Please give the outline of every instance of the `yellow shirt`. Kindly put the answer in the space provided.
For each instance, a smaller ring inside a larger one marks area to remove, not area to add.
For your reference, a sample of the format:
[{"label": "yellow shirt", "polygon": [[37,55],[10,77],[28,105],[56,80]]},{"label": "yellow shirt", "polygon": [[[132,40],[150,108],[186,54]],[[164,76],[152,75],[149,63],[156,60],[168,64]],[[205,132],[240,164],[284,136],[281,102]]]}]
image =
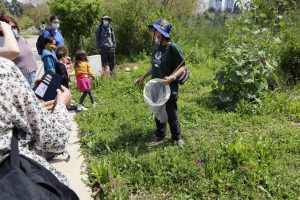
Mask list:
[{"label": "yellow shirt", "polygon": [[87,75],[91,77],[94,77],[94,75],[92,71],[91,70],[90,64],[88,62],[84,61],[82,62],[80,62],[78,66],[75,67],[75,72],[76,76]]}]

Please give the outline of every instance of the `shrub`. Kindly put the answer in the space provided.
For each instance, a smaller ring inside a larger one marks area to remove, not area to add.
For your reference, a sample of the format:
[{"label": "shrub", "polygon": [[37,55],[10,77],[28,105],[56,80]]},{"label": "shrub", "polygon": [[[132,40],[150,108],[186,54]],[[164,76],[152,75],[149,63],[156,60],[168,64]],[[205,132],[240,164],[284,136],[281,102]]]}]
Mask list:
[{"label": "shrub", "polygon": [[227,24],[230,32],[230,36],[226,42],[222,57],[226,64],[218,69],[215,74],[216,83],[213,88],[213,94],[220,107],[231,110],[235,108],[242,99],[243,101],[239,109],[248,102],[251,106],[247,105],[247,109],[254,111],[261,106],[263,92],[269,88],[270,82],[273,88],[274,83],[279,82],[275,73],[278,69],[278,65],[281,40],[281,31],[289,27],[289,18],[288,11],[295,9],[293,5],[293,1],[289,2],[285,0],[270,1],[252,0],[250,6],[250,10],[243,12],[235,21],[231,21]]},{"label": "shrub", "polygon": [[288,44],[285,47],[281,55],[281,61],[280,65],[283,72],[284,78],[285,81],[289,84],[295,84],[299,82],[300,80],[300,43],[299,39],[295,38],[294,38],[290,40],[289,40]]},{"label": "shrub", "polygon": [[79,44],[82,44],[82,40],[86,37],[89,37],[97,22],[101,15],[101,1],[95,0],[49,0],[49,5],[51,13],[58,16],[62,22],[62,27],[61,25],[62,32],[65,38],[69,48],[71,54],[83,47]]},{"label": "shrub", "polygon": [[17,19],[19,25],[22,30],[27,29],[30,27],[35,25],[34,20],[33,20],[27,16],[23,16],[23,17]]},{"label": "shrub", "polygon": [[160,14],[160,5],[154,2],[156,0],[146,0],[142,1],[130,0],[124,0],[122,1],[118,0],[110,1],[105,4],[104,7],[105,12],[111,17],[113,21],[112,25],[115,32],[117,43],[117,49],[118,53],[127,55],[133,53],[140,53],[145,49],[150,46],[148,31],[147,25],[155,22],[159,18]]}]

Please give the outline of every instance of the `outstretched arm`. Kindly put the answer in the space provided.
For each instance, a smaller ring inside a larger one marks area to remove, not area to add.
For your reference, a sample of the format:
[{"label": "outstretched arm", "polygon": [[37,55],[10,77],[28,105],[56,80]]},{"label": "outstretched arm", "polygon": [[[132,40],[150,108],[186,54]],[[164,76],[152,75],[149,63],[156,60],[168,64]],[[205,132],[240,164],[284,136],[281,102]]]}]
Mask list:
[{"label": "outstretched arm", "polygon": [[139,86],[141,85],[144,79],[151,75],[152,75],[152,68],[150,68],[147,72],[136,80],[135,79],[135,84]]}]

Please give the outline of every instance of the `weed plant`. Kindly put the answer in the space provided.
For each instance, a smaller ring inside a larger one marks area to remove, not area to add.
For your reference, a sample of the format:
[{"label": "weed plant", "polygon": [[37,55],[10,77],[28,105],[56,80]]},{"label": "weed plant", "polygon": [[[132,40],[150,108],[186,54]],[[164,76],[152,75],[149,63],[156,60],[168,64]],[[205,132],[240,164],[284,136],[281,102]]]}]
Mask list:
[{"label": "weed plant", "polygon": [[179,110],[179,118],[181,122],[183,138],[187,143],[186,148],[180,149],[169,141],[170,132],[168,132],[168,141],[163,145],[152,147],[149,142],[154,135],[155,127],[153,117],[143,101],[142,88],[136,87],[133,83],[136,78],[148,68],[149,63],[140,61],[138,70],[131,73],[125,73],[119,68],[116,79],[97,79],[93,84],[97,107],[81,113],[76,118],[79,126],[82,149],[87,158],[89,179],[88,183],[95,191],[94,195],[102,199],[249,199],[297,199],[300,194],[299,156],[300,150],[299,122],[299,87],[288,92],[276,91],[268,94],[259,115],[254,116],[245,114],[219,111],[214,106],[209,97],[216,64],[218,60],[207,59],[207,61],[197,65],[189,63],[192,78],[180,89]]}]

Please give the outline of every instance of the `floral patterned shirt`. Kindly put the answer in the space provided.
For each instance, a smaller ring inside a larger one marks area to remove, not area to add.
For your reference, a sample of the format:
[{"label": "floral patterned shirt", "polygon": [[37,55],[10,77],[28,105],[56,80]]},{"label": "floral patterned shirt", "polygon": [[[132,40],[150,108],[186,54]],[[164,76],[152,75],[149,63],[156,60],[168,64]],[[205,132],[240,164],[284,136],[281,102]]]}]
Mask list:
[{"label": "floral patterned shirt", "polygon": [[49,113],[42,105],[39,99],[35,95],[21,72],[14,63],[9,60],[0,57],[0,162],[9,153],[13,127],[16,127],[26,134],[19,135],[19,146],[20,154],[24,155],[36,161],[52,172],[62,183],[69,185],[66,177],[53,167],[43,158],[36,154],[33,150],[29,150],[29,143],[34,146],[34,148],[50,152],[60,152],[65,149],[69,136],[69,132],[71,124],[67,110],[65,106],[61,104],[57,104],[53,112],[54,113]]}]

